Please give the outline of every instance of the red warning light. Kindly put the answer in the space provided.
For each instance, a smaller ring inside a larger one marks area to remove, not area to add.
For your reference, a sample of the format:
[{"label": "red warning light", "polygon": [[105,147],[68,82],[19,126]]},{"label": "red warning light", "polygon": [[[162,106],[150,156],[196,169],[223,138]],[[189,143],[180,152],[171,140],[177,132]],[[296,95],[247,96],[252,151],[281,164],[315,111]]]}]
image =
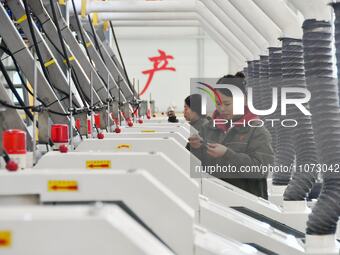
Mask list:
[{"label": "red warning light", "polygon": [[68,125],[64,124],[55,124],[51,126],[51,139],[53,143],[68,143],[69,136]]},{"label": "red warning light", "polygon": [[7,130],[3,132],[3,138],[2,136],[3,142],[3,147],[8,154],[26,154],[26,132],[23,131],[18,129],[10,129],[12,130]]}]

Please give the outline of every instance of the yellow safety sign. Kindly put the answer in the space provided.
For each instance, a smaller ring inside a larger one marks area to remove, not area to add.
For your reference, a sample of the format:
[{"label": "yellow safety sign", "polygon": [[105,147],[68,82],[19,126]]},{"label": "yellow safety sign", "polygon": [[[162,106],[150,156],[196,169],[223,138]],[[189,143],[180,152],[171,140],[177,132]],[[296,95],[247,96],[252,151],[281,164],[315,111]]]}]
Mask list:
[{"label": "yellow safety sign", "polygon": [[44,63],[44,66],[47,67],[55,63],[55,61],[53,58],[48,61]]},{"label": "yellow safety sign", "polygon": [[109,21],[108,22],[107,20],[103,22],[103,29],[104,33],[106,31],[108,31],[109,27],[110,26]]},{"label": "yellow safety sign", "polygon": [[155,130],[141,130],[142,133],[154,133],[157,131]]},{"label": "yellow safety sign", "polygon": [[87,4],[87,0],[81,0],[81,16],[83,19],[86,15]]},{"label": "yellow safety sign", "polygon": [[25,21],[27,20],[27,15],[26,14],[22,16],[17,20],[17,23],[20,24]]},{"label": "yellow safety sign", "polygon": [[111,161],[109,160],[87,160],[86,163],[86,168],[89,169],[110,169],[111,167]]},{"label": "yellow safety sign", "polygon": [[[68,59],[70,60],[68,61],[72,61],[76,59],[75,58],[74,56],[70,56]],[[63,61],[63,63],[66,63],[67,62],[65,58]]]},{"label": "yellow safety sign", "polygon": [[92,15],[92,24],[95,26],[99,25],[98,24],[98,15],[95,11]]},{"label": "yellow safety sign", "polygon": [[48,183],[48,191],[51,192],[75,192],[79,190],[78,182],[74,180],[49,180]]},{"label": "yellow safety sign", "polygon": [[12,233],[10,231],[6,230],[4,231],[0,230],[0,248],[7,248],[11,246],[12,240]]},{"label": "yellow safety sign", "polygon": [[133,147],[129,144],[120,144],[115,147],[118,149],[130,149]]}]

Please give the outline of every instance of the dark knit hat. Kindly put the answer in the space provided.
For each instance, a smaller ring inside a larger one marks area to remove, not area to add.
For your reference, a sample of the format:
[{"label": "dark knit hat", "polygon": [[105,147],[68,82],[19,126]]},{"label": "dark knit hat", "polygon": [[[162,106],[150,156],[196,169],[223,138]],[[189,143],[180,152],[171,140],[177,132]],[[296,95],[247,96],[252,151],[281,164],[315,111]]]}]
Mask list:
[{"label": "dark knit hat", "polygon": [[[242,91],[245,96],[246,94],[246,86],[245,79],[238,76],[230,75],[226,75],[218,80],[217,83],[218,84],[229,84],[233,85],[237,87]],[[230,90],[225,88],[217,88],[217,90],[223,94],[223,95],[231,97],[233,96]]]},{"label": "dark knit hat", "polygon": [[199,115],[203,115],[201,114],[202,102],[202,98],[200,94],[193,94],[185,98],[185,103],[192,111],[197,113]]}]

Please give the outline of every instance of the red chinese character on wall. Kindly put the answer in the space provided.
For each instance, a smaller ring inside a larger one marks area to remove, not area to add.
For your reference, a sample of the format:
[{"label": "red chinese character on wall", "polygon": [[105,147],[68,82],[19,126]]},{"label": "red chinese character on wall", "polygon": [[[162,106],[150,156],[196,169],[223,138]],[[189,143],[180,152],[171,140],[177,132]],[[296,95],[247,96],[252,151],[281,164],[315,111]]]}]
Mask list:
[{"label": "red chinese character on wall", "polygon": [[149,57],[149,59],[152,63],[153,61],[153,69],[142,71],[143,74],[148,75],[148,79],[145,86],[141,92],[140,91],[140,96],[144,94],[150,85],[154,76],[155,72],[160,71],[175,71],[177,70],[173,67],[168,67],[169,61],[167,60],[172,60],[175,58],[171,55],[167,55],[164,51],[160,50],[158,50],[158,51],[160,55],[158,56],[153,57]]}]

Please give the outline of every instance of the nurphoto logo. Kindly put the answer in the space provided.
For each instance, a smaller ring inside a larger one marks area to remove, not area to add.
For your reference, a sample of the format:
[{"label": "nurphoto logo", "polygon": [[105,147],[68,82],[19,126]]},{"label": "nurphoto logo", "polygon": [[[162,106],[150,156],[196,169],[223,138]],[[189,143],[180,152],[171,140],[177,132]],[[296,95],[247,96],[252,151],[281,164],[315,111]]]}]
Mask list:
[{"label": "nurphoto logo", "polygon": [[[191,79],[191,94],[200,94],[202,98],[201,103],[201,114],[214,116],[213,121],[214,126],[224,124],[232,126],[239,125],[254,127],[265,126],[274,126],[278,124],[284,127],[297,127],[298,121],[292,118],[287,118],[287,116],[292,109],[304,115],[309,116],[311,115],[307,105],[311,98],[311,94],[308,89],[299,87],[273,87],[267,93],[267,98],[270,98],[270,104],[260,107],[255,102],[259,101],[253,87],[244,87],[244,81],[237,79],[231,79],[223,84],[216,84],[216,79]],[[237,116],[244,116],[248,111],[258,118],[238,120]]]}]

